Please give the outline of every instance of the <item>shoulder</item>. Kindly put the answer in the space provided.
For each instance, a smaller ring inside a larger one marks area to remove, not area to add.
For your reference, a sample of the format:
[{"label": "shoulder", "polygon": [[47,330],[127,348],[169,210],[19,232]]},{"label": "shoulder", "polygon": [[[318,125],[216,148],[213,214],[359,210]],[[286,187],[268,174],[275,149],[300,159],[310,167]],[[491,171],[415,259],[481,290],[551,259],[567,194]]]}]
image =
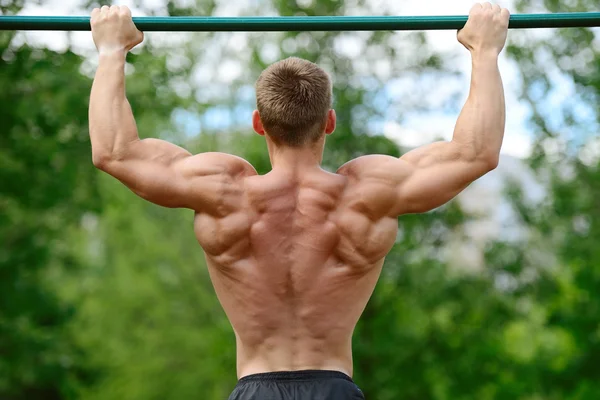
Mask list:
[{"label": "shoulder", "polygon": [[384,155],[366,155],[352,160],[343,165],[338,169],[337,174],[347,177],[348,183],[344,192],[342,203],[345,208],[364,215],[373,221],[389,215],[391,210],[394,206],[397,198],[397,188],[408,172],[403,167],[403,161],[395,157]]},{"label": "shoulder", "polygon": [[402,166],[404,163],[401,159],[386,155],[366,155],[354,159],[344,164],[337,170],[337,174],[346,176],[354,180],[360,180],[372,178],[375,179],[394,179],[399,178],[402,174]]},{"label": "shoulder", "polygon": [[188,157],[185,161],[184,173],[189,177],[187,187],[195,200],[192,207],[197,213],[207,215],[214,218],[222,218],[242,209],[244,205],[244,195],[246,184],[246,177],[257,176],[257,172],[251,164],[242,158],[227,153],[207,152]]},{"label": "shoulder", "polygon": [[257,171],[249,162],[242,158],[231,154],[216,152],[207,152],[194,155],[185,160],[186,166],[193,173],[199,175],[216,175],[220,174],[238,178],[249,176],[257,175]]}]

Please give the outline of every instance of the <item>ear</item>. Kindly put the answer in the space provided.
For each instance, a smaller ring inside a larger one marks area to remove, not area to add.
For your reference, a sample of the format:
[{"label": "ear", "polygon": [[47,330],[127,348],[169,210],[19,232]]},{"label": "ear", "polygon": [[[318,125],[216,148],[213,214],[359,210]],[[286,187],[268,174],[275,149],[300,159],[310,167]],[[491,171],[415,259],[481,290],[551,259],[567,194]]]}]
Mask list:
[{"label": "ear", "polygon": [[336,115],[335,110],[331,109],[330,109],[327,116],[327,120],[325,129],[325,133],[328,135],[333,133],[336,127]]},{"label": "ear", "polygon": [[258,134],[262,136],[266,135],[265,134],[265,131],[258,110],[254,110],[252,117],[252,122],[254,131]]}]

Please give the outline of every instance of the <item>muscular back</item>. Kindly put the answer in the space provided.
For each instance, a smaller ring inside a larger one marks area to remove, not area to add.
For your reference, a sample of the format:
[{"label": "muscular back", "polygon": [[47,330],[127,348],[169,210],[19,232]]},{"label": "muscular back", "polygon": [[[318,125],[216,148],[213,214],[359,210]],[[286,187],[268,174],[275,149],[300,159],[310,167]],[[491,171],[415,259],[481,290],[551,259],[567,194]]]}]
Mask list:
[{"label": "muscular back", "polygon": [[349,168],[341,169],[338,175],[315,168],[307,171],[273,171],[265,176],[251,175],[229,184],[232,189],[223,191],[221,200],[225,205],[220,215],[196,213],[195,230],[199,242],[205,250],[211,278],[219,298],[236,332],[238,356],[238,375],[243,376],[254,373],[279,370],[330,369],[352,374],[351,337],[355,326],[375,286],[385,256],[396,239],[397,219],[386,215],[386,203],[393,203],[394,192],[384,185],[376,192],[365,192],[365,188],[378,190],[376,180],[371,186],[353,176]]},{"label": "muscular back", "polygon": [[[217,153],[204,153],[193,156],[182,148],[160,140],[139,138],[134,118],[125,95],[125,52],[139,43],[144,36],[134,26],[129,9],[107,8],[93,10],[91,25],[95,41],[101,55],[90,99],[90,133],[94,165],[118,179],[138,195],[156,204],[175,208],[184,207],[196,210],[195,232],[207,256],[209,270],[218,296],[236,331],[238,354],[238,375],[283,370],[312,369],[332,369],[352,374],[350,341],[353,329],[372,292],[386,254],[394,243],[396,231],[396,216],[407,213],[426,212],[447,202],[472,182],[496,167],[505,127],[505,106],[503,86],[498,67],[498,56],[505,43],[509,21],[509,11],[488,3],[474,6],[458,38],[473,55],[473,69],[469,97],[457,121],[452,140],[421,147],[398,158],[382,156],[359,157],[340,169],[337,174],[328,174],[317,167],[323,153],[324,137],[313,143],[311,148],[276,146],[287,135],[279,134],[275,141],[268,137],[258,111],[253,114],[253,127],[258,134],[265,135],[271,160],[286,161],[285,152],[296,161],[295,167],[275,170],[260,177],[247,162],[236,157]],[[302,96],[308,99],[305,111],[293,113],[280,105],[282,92],[274,86],[275,110],[285,109],[285,117],[311,115],[317,98],[329,108],[330,98],[317,83],[316,95],[307,95],[306,79],[302,77]],[[296,104],[299,98],[289,87],[289,73],[275,80],[286,82],[280,87]],[[331,134],[335,128],[335,113],[329,109],[322,134]],[[323,71],[311,67],[319,81],[330,83]],[[294,127],[315,126],[317,119],[311,117]],[[283,121],[279,127],[289,127],[288,121]]]},{"label": "muscular back", "polygon": [[351,337],[355,326],[375,286],[385,256],[395,241],[397,226],[396,217],[403,214],[428,211],[447,202],[474,180],[494,167],[493,159],[473,154],[472,147],[457,142],[437,143],[412,151],[399,158],[377,155],[360,157],[347,163],[334,175],[319,168],[317,162],[307,164],[297,160],[286,168],[275,168],[267,175],[259,176],[251,165],[241,158],[221,153],[203,153],[193,156],[181,148],[159,140],[146,139],[132,142],[116,157],[105,158],[98,156],[96,165],[120,180],[140,196],[162,206],[190,208],[196,210],[195,231],[199,242],[205,250],[209,271],[218,297],[233,326],[237,340],[238,375],[286,370],[327,369],[352,374]]}]

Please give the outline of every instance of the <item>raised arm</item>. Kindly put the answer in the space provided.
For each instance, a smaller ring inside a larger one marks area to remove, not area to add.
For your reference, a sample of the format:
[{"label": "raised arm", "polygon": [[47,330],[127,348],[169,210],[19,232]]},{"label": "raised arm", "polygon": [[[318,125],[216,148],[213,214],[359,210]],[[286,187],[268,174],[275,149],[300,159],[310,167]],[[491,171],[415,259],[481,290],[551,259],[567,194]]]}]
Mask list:
[{"label": "raised arm", "polygon": [[372,185],[371,191],[377,186],[389,195],[390,200],[383,208],[389,210],[389,215],[425,212],[440,206],[452,199],[471,183],[497,166],[505,128],[505,103],[503,86],[498,66],[498,57],[506,41],[509,17],[508,10],[485,3],[475,5],[472,9],[467,24],[458,34],[459,41],[471,52],[473,69],[469,96],[459,117],[451,141],[434,143],[409,152],[399,159],[383,156],[368,156],[349,163],[345,168],[348,174],[355,176],[359,184]]},{"label": "raised arm", "polygon": [[125,94],[125,58],[128,51],[143,40],[143,35],[133,24],[128,7],[106,6],[92,12],[91,24],[93,37],[99,52],[99,64],[93,84],[90,100],[89,116],[90,132],[94,165],[118,179],[140,196],[157,204],[168,207],[184,207],[207,212],[223,210],[222,203],[238,198],[238,178],[255,172],[249,164],[240,158],[220,153],[206,153],[193,156],[185,150],[165,141],[154,139],[140,140],[132,111]]}]

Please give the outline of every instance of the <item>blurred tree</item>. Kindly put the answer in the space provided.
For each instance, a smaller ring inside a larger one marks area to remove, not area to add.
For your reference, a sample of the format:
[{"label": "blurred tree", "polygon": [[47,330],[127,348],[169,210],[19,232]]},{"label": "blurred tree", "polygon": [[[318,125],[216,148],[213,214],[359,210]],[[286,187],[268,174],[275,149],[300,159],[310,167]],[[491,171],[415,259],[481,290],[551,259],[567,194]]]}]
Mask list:
[{"label": "blurred tree", "polygon": [[[87,347],[70,324],[77,320],[78,304],[82,297],[69,290],[67,277],[80,277],[90,273],[88,255],[82,257],[83,246],[90,247],[81,237],[82,229],[88,227],[102,211],[103,204],[97,171],[92,167],[87,124],[87,108],[91,79],[81,72],[86,70],[84,59],[71,51],[59,53],[15,44],[16,32],[0,32],[0,119],[3,129],[0,138],[0,261],[0,398],[9,400],[75,398],[80,389],[96,381],[104,364],[93,362],[94,349]],[[184,101],[167,89],[166,77],[177,77],[166,73],[166,57],[154,57],[146,52],[144,79],[131,81],[130,90],[144,92],[144,96],[136,96],[132,103],[141,118],[142,127],[159,131],[169,122],[174,98],[179,106]],[[1,14],[16,13],[25,5],[20,1],[5,1],[0,4]]]},{"label": "blurred tree", "polygon": [[[2,127],[0,138],[0,287],[0,399],[55,399],[72,396],[77,382],[88,383],[92,381],[92,371],[87,367],[82,349],[74,345],[66,325],[74,313],[74,305],[60,300],[46,278],[58,269],[73,271],[82,265],[75,259],[65,233],[77,226],[83,214],[100,210],[95,185],[95,174],[89,161],[89,143],[87,138],[85,93],[89,92],[90,80],[78,72],[83,60],[72,52],[61,54],[26,46],[12,47],[13,32],[0,32],[0,119]],[[2,13],[18,12],[23,2],[4,2],[0,5]]]},{"label": "blurred tree", "polygon": [[[536,136],[531,164],[547,187],[547,197],[542,204],[530,204],[520,190],[512,190],[513,205],[519,213],[522,221],[531,231],[528,242],[520,250],[523,263],[506,272],[518,283],[523,314],[532,313],[535,317],[506,329],[512,333],[513,346],[528,346],[523,353],[512,352],[513,358],[522,364],[521,370],[528,378],[527,391],[551,399],[594,399],[600,397],[600,376],[596,366],[600,361],[600,300],[597,295],[600,285],[600,252],[596,244],[600,229],[600,207],[597,199],[600,192],[600,140],[598,136],[600,124],[600,36],[596,28],[552,30],[552,35],[541,32],[533,38],[522,33],[516,34],[508,52],[518,63],[523,82],[522,97],[530,107],[532,126]],[[549,12],[597,11],[597,3],[589,0],[568,1],[518,2],[519,11],[528,12],[544,7]],[[509,249],[502,249],[500,255]]]}]

